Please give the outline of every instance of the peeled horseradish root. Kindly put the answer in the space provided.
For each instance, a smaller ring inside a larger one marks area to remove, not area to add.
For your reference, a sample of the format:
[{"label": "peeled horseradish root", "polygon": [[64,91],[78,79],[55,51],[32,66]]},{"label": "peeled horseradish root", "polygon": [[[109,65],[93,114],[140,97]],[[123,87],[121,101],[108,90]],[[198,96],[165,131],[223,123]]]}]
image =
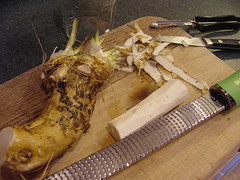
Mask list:
[{"label": "peeled horseradish root", "polygon": [[81,45],[75,49],[72,47],[75,41],[77,24],[77,20],[74,19],[73,30],[65,50],[52,54],[51,59],[43,64],[43,71],[42,78],[49,97],[48,101],[40,116],[29,123],[21,126],[9,127],[3,129],[0,133],[0,164],[11,169],[18,171],[28,171],[46,164],[53,159],[62,153],[74,143],[89,127],[89,123],[90,117],[94,109],[96,99],[96,95],[102,85],[110,76],[113,72],[112,57],[110,53],[104,52],[99,48],[101,43],[96,35],[95,39],[91,39],[94,53],[82,53]]},{"label": "peeled horseradish root", "polygon": [[116,140],[120,140],[140,128],[154,119],[162,116],[186,100],[189,96],[188,89],[181,80],[176,79],[172,79],[160,88],[155,91],[142,101],[138,104],[133,107],[125,113],[116,118],[108,123],[108,127],[109,131]]}]

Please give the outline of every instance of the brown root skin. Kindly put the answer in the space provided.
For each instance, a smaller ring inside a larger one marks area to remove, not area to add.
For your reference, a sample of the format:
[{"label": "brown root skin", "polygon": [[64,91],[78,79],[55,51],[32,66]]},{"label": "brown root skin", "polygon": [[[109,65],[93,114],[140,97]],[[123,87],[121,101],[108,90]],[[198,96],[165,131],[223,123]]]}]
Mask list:
[{"label": "brown root skin", "polygon": [[[73,23],[73,29],[71,35],[64,51],[60,51],[52,54],[50,60],[43,64],[43,72],[41,76],[43,80],[43,85],[49,98],[40,116],[28,124],[22,126],[10,127],[3,129],[0,133],[0,166],[20,172],[30,171],[48,164],[52,160],[58,156],[78,140],[81,135],[89,128],[89,122],[96,100],[96,94],[106,80],[110,77],[113,72],[113,68],[111,60],[103,55],[102,49],[98,49],[94,54],[81,54],[82,44],[74,50],[73,46],[76,37],[77,21],[76,18]],[[100,46],[101,42],[97,36],[94,42]]]},{"label": "brown root skin", "polygon": [[[92,55],[86,55],[80,58],[74,58],[71,56],[57,57],[49,61],[44,65],[45,79],[45,86],[49,91],[49,95],[50,97],[45,108],[40,116],[29,124],[11,128],[13,132],[13,138],[9,139],[10,145],[4,159],[3,165],[12,169],[19,171],[29,171],[45,164],[51,159],[55,158],[62,153],[78,139],[89,127],[89,121],[94,108],[97,92],[103,83],[111,74],[113,70],[110,62]],[[90,73],[84,73],[79,70],[79,67],[87,62],[92,62],[87,65],[88,67],[89,65]],[[64,66],[68,67],[61,72],[60,73],[59,68]]]}]

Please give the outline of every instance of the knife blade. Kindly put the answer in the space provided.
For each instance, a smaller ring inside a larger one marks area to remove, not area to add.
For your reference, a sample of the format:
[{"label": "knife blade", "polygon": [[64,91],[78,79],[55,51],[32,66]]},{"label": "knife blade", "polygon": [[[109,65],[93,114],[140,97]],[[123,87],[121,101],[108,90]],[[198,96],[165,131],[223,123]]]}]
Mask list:
[{"label": "knife blade", "polygon": [[234,39],[214,39],[197,37],[193,37],[175,36],[163,36],[159,35],[154,39],[158,40],[156,41],[165,42],[177,44],[181,44],[185,46],[196,46],[209,48],[214,49],[227,49],[236,50],[240,50],[240,40]]},{"label": "knife blade", "polygon": [[194,28],[200,31],[201,32],[205,32],[219,30],[238,30],[240,27],[240,17],[236,17],[235,15],[228,15],[224,16],[195,16],[194,20],[158,20],[151,23],[150,22],[150,27],[155,28],[165,26],[174,26],[183,25],[189,27]]},{"label": "knife blade", "polygon": [[230,109],[235,106],[240,105],[240,70],[226,79],[211,87],[209,92],[201,96],[189,103],[167,114],[166,115],[151,122],[140,129],[121,140],[114,143],[107,147],[102,149],[71,165],[45,178],[45,180],[68,180],[72,179],[76,180],[85,179],[105,179],[119,172],[169,143],[212,117],[225,110]]}]

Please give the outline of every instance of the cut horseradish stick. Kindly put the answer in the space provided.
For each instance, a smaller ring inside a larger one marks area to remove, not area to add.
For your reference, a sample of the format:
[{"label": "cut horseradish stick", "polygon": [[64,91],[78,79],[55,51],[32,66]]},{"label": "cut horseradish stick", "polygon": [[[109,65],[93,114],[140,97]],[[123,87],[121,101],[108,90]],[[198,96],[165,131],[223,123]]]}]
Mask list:
[{"label": "cut horseradish stick", "polygon": [[109,131],[116,140],[119,140],[125,137],[154,119],[162,116],[184,101],[189,97],[188,89],[181,80],[175,79],[171,79],[173,80],[168,81],[165,85],[155,91],[142,101],[138,104],[133,107],[125,113],[116,118],[108,123],[108,127]]}]

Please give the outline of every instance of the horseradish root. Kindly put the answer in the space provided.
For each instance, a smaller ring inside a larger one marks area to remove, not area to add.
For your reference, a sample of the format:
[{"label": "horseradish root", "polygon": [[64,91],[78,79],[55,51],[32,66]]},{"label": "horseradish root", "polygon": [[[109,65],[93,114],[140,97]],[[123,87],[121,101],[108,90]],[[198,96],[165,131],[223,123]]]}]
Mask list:
[{"label": "horseradish root", "polygon": [[133,107],[125,113],[116,118],[108,123],[108,128],[113,137],[117,140],[119,140],[123,138],[156,118],[162,116],[184,101],[189,97],[187,88],[181,80],[172,79],[160,88],[155,91],[142,101],[138,104]]},{"label": "horseradish root", "polygon": [[[109,78],[113,71],[112,58],[109,54],[102,57],[103,51],[97,51],[93,54],[81,54],[81,46],[75,49],[72,47],[75,41],[77,23],[74,19],[73,30],[65,50],[53,54],[49,60],[43,64],[43,72],[42,76],[46,91],[49,97],[47,103],[40,116],[26,125],[5,128],[0,133],[0,164],[16,171],[29,171],[40,166],[44,165],[49,161],[55,158],[62,153],[74,143],[89,127],[89,121],[94,108],[97,93],[102,84]],[[100,42],[98,36],[90,43],[100,46]]]}]

